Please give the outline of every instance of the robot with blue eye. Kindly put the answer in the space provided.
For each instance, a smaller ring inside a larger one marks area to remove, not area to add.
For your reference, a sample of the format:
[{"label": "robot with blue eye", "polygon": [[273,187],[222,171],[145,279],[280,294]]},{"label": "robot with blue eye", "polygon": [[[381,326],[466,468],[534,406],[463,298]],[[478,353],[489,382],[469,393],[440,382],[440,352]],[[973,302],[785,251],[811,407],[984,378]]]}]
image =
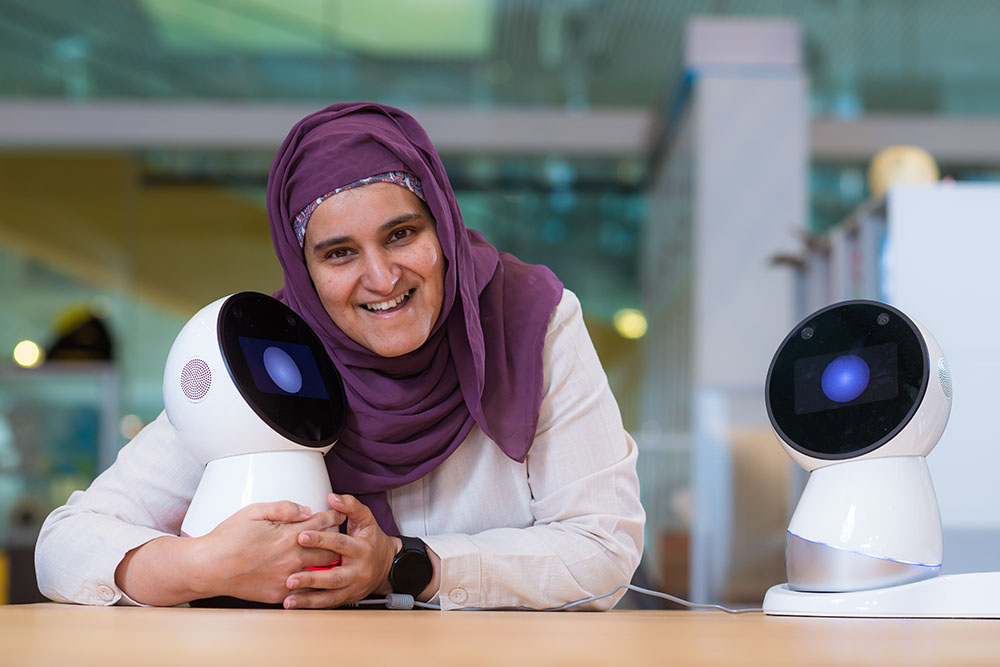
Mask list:
[{"label": "robot with blue eye", "polygon": [[943,433],[950,414],[952,399],[951,374],[940,346],[926,329],[889,304],[861,300],[838,303],[817,311],[798,324],[778,347],[767,376],[765,398],[769,418],[783,448],[796,463],[811,473],[787,530],[786,569],[789,582],[770,588],[763,602],[767,614],[833,616],[1000,617],[1000,572],[940,576],[943,549],[940,514],[926,458]]},{"label": "robot with blue eye", "polygon": [[164,374],[163,391],[166,414],[182,445],[206,468],[183,522],[182,533],[195,537],[205,535],[233,513],[251,503],[288,500],[311,508],[315,512],[329,509],[327,497],[332,490],[323,457],[337,441],[345,424],[346,402],[342,381],[318,337],[294,311],[268,295],[244,291],[218,300],[201,309],[182,329],[169,351]]}]

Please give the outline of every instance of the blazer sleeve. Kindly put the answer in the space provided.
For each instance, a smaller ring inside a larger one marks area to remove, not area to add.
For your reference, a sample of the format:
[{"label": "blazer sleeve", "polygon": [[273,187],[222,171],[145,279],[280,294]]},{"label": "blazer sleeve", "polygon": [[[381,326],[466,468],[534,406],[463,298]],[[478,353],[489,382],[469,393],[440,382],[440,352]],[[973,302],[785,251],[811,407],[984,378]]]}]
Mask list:
[{"label": "blazer sleeve", "polygon": [[203,473],[204,467],[179,445],[178,436],[162,413],[119,452],[115,462],[95,480],[86,491],[75,491],[66,503],[52,512],[42,526],[35,550],[36,573],[40,592],[53,601],[95,605],[134,604],[115,584],[115,571],[127,552],[157,537],[179,534],[181,523]]}]

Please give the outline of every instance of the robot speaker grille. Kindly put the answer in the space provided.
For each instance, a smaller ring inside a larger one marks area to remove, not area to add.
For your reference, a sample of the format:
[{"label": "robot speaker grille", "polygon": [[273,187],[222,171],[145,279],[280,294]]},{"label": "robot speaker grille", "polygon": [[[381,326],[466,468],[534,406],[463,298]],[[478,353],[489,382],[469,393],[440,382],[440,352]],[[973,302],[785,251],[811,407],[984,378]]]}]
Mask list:
[{"label": "robot speaker grille", "polygon": [[941,358],[938,363],[938,377],[943,391],[946,397],[950,399],[952,396],[952,381],[950,371],[947,363],[945,359]]},{"label": "robot speaker grille", "polygon": [[207,363],[200,359],[195,358],[187,362],[181,370],[180,379],[182,391],[186,397],[193,401],[199,401],[205,397],[211,386],[212,377],[210,368]]}]

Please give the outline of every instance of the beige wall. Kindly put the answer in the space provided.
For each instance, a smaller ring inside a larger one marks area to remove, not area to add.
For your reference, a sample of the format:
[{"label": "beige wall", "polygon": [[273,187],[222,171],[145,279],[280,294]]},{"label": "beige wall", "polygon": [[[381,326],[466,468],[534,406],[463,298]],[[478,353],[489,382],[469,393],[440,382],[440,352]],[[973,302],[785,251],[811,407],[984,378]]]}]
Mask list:
[{"label": "beige wall", "polygon": [[273,291],[281,287],[281,271],[274,257],[263,204],[220,186],[208,184],[145,185],[138,161],[125,154],[73,154],[27,153],[0,156],[0,199],[4,204],[0,219],[0,244],[97,286],[118,288],[185,316],[222,295],[240,290]]}]

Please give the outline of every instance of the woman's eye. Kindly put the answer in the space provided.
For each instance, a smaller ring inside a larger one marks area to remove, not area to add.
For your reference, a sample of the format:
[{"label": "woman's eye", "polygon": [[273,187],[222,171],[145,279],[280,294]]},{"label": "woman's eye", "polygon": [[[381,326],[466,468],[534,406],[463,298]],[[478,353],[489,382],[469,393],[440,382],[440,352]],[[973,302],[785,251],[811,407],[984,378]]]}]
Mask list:
[{"label": "woman's eye", "polygon": [[406,238],[412,234],[413,230],[406,228],[399,228],[390,233],[389,242],[402,240]]},{"label": "woman's eye", "polygon": [[327,255],[327,259],[342,259],[347,257],[350,253],[349,249],[343,248],[337,248],[330,251]]}]

